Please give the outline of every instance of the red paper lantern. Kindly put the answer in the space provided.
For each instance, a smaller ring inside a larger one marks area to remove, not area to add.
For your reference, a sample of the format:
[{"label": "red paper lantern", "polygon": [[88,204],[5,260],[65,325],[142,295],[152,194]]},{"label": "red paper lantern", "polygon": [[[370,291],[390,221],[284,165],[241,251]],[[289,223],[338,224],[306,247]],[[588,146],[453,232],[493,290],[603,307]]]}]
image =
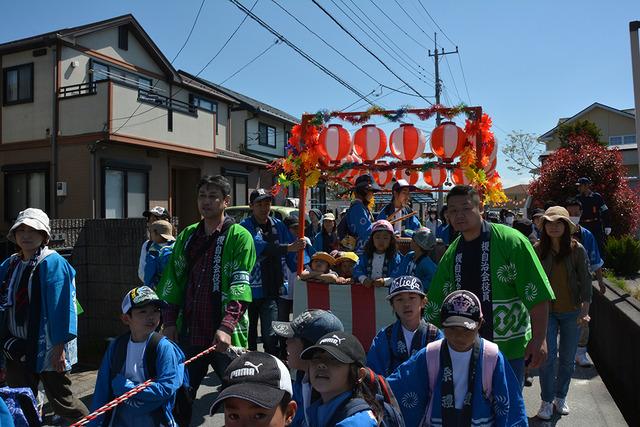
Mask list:
[{"label": "red paper lantern", "polygon": [[[419,173],[418,172],[414,170],[410,171],[407,171],[403,169],[396,169],[395,174],[395,176],[397,180],[402,179],[406,180],[410,185],[416,185],[418,181],[419,177]],[[409,172],[409,174],[406,173]]]},{"label": "red paper lantern", "polygon": [[370,125],[365,125],[354,134],[354,152],[365,161],[374,161],[384,155],[387,147],[387,139],[385,133],[374,125],[368,124]]},{"label": "red paper lantern", "polygon": [[450,162],[461,154],[464,148],[466,140],[466,135],[464,131],[453,122],[444,122],[432,131],[430,143],[432,151],[436,156],[442,159],[446,162]]},{"label": "red paper lantern", "polygon": [[437,188],[442,186],[446,180],[447,176],[447,170],[443,167],[433,167],[424,172],[423,176],[426,183],[433,188]]},{"label": "red paper lantern", "polygon": [[[381,171],[375,171],[372,173],[373,177],[379,186],[385,189],[392,180],[394,175],[392,169]],[[387,162],[382,161],[376,163],[379,165],[387,165]]]},{"label": "red paper lantern", "polygon": [[405,161],[412,161],[418,158],[424,153],[426,144],[426,139],[422,131],[411,124],[402,124],[400,127],[392,132],[389,143],[391,154],[400,160]]},{"label": "red paper lantern", "polygon": [[455,168],[452,172],[451,177],[453,181],[456,185],[468,185],[470,182],[469,178],[465,175],[464,170],[460,168]]},{"label": "red paper lantern", "polygon": [[340,125],[338,124],[332,124],[322,130],[319,136],[319,143],[318,148],[319,152],[328,163],[336,163],[342,160],[352,151],[353,145],[349,132]]}]

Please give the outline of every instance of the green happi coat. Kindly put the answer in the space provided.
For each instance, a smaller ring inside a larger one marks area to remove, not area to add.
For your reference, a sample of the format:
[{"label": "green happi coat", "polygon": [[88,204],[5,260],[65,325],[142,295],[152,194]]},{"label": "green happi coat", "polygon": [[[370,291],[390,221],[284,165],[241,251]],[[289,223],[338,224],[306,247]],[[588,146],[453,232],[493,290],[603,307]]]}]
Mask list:
[{"label": "green happi coat", "polygon": [[[527,344],[531,337],[531,328],[528,309],[541,302],[556,299],[547,277],[533,248],[527,238],[515,229],[499,224],[491,224],[489,264],[491,275],[491,287],[493,314],[493,339],[507,359],[522,358]],[[446,295],[457,289],[454,273],[456,250],[461,238],[461,235],[448,248],[441,260],[428,292],[428,303],[425,310],[425,317],[430,322],[440,327],[440,307]]]},{"label": "green happi coat", "polygon": [[[219,288],[221,292],[221,309],[223,314],[228,302],[234,300],[248,303],[252,301],[252,294],[248,279],[256,261],[256,253],[252,237],[246,229],[238,224],[231,224],[226,234],[222,250],[221,267],[220,273],[214,272],[214,282],[219,281]],[[200,223],[196,223],[187,227],[179,234],[173,247],[173,252],[156,290],[159,297],[169,303],[183,307],[185,300],[186,290],[189,274],[185,248]],[[232,334],[232,345],[246,348],[248,337],[248,315],[246,310]],[[182,322],[178,322],[178,328],[180,331]]]}]

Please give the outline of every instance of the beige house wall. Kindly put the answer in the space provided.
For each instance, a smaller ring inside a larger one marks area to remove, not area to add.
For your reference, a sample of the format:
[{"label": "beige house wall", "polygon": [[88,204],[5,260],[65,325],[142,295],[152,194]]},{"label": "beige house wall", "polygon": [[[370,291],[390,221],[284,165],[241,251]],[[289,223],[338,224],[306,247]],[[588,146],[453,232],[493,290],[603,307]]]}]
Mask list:
[{"label": "beige house wall", "polygon": [[52,128],[53,116],[54,71],[55,51],[47,47],[47,53],[43,56],[34,57],[32,49],[2,56],[2,68],[6,68],[19,65],[33,63],[33,76],[34,80],[33,91],[33,102],[11,105],[2,107],[2,143],[9,143],[28,140],[37,140],[49,137],[47,130]]},{"label": "beige house wall", "polygon": [[96,84],[97,94],[68,98],[61,98],[59,102],[59,131],[60,136],[66,136],[106,131],[108,124],[109,82],[103,81]]},{"label": "beige house wall", "polygon": [[[266,156],[275,157],[280,157],[284,155],[286,142],[285,139],[286,132],[292,127],[283,123],[283,122],[264,115],[258,115],[258,117],[253,117],[247,122],[245,147],[248,151],[262,154]],[[276,146],[275,148],[259,144],[259,124],[262,123],[272,126],[276,129]],[[242,125],[242,131],[244,131],[244,127]],[[244,120],[241,122],[244,125]],[[243,140],[244,138],[244,132],[243,133]]]}]

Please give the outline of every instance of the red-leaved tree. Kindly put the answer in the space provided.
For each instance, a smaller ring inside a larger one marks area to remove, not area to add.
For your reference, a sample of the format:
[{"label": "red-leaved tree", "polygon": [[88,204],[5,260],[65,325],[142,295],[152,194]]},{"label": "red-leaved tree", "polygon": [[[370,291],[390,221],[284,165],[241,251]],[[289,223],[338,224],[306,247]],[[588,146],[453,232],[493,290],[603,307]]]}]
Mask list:
[{"label": "red-leaved tree", "polygon": [[576,196],[577,190],[575,183],[579,177],[588,177],[593,181],[592,190],[601,194],[609,208],[609,217],[611,222],[613,235],[621,235],[634,233],[638,226],[640,209],[640,196],[631,189],[625,179],[626,170],[622,163],[621,156],[617,149],[608,149],[586,134],[579,134],[570,136],[566,147],[558,149],[546,159],[541,167],[539,177],[531,182],[528,190],[530,195],[540,204],[551,202],[562,204],[566,199]]}]

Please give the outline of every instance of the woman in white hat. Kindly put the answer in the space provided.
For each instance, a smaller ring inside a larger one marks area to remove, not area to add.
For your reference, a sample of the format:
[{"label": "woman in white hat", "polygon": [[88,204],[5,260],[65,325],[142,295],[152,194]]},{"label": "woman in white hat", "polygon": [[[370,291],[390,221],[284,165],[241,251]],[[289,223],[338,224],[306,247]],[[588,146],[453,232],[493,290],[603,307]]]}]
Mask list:
[{"label": "woman in white hat", "polygon": [[77,361],[77,317],[75,283],[75,271],[63,257],[46,246],[51,236],[48,215],[40,209],[29,208],[20,212],[7,237],[18,246],[19,251],[0,264],[0,306],[2,310],[2,348],[6,357],[7,367],[6,383],[11,387],[29,387],[37,395],[39,381],[43,383],[46,395],[56,414],[72,421],[79,419],[88,414],[86,406],[72,394],[68,372]]},{"label": "woman in white hat", "polygon": [[[554,409],[563,416],[569,414],[569,408],[566,402],[566,397],[575,365],[575,358],[579,335],[578,326],[589,323],[589,309],[592,293],[591,277],[588,268],[588,256],[583,246],[571,237],[576,227],[571,220],[568,212],[564,207],[552,206],[545,211],[542,222],[541,238],[535,248],[555,295],[555,300],[550,303],[547,332],[548,358],[540,368],[540,378],[542,403],[537,416],[545,421],[553,417]],[[555,366],[556,356],[559,360],[557,374]],[[560,336],[558,348],[558,335]]]}]

